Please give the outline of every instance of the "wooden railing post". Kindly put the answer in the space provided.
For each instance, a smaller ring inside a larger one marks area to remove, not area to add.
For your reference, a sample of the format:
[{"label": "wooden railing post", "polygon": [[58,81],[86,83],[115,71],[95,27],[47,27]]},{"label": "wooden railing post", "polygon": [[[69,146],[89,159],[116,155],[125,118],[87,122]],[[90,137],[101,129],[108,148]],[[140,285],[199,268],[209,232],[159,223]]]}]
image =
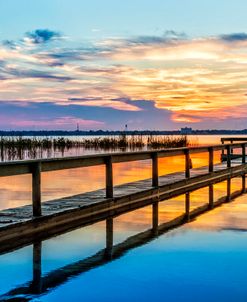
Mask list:
[{"label": "wooden railing post", "polygon": [[190,219],[190,192],[187,192],[185,195],[185,217],[188,222]]},{"label": "wooden railing post", "polygon": [[[223,147],[221,156],[223,159],[225,149]],[[224,138],[221,138],[221,144],[224,145]]]},{"label": "wooden railing post", "polygon": [[245,193],[246,191],[246,176],[244,173],[242,176],[242,193]]},{"label": "wooden railing post", "polygon": [[112,157],[110,156],[106,158],[106,163],[105,161],[106,167],[106,198],[113,198],[113,176],[112,161]]},{"label": "wooden railing post", "polygon": [[153,187],[157,187],[159,186],[159,182],[158,167],[158,153],[156,152],[154,153],[152,153],[152,185]]},{"label": "wooden railing post", "polygon": [[35,217],[37,217],[42,215],[41,204],[41,163],[39,162],[32,164],[32,197],[33,215]]},{"label": "wooden railing post", "polygon": [[227,202],[230,202],[231,200],[231,180],[230,176],[227,180],[227,197],[226,198]]},{"label": "wooden railing post", "polygon": [[227,167],[230,168],[231,166],[231,146],[229,145],[227,145]]},{"label": "wooden railing post", "polygon": [[[233,154],[233,152],[234,148],[231,148],[231,154]],[[233,140],[229,141],[232,143],[230,144],[233,144]]]},{"label": "wooden railing post", "polygon": [[113,218],[107,218],[106,221],[106,254],[107,258],[111,258],[112,256],[113,240]]},{"label": "wooden railing post", "polygon": [[186,178],[190,178],[190,169],[191,165],[190,156],[189,149],[186,149],[185,152],[185,176]]},{"label": "wooden railing post", "polygon": [[214,170],[214,152],[213,147],[211,147],[208,149],[209,153],[209,173],[213,172]]},{"label": "wooden railing post", "polygon": [[246,145],[244,144],[242,144],[242,163],[245,164],[246,162]]},{"label": "wooden railing post", "polygon": [[159,224],[158,220],[159,214],[159,204],[160,203],[157,202],[153,203],[152,208],[152,228],[154,235],[158,235],[158,228]]},{"label": "wooden railing post", "polygon": [[37,293],[35,294],[41,293],[42,285],[42,243],[41,241],[33,244],[33,276],[32,285],[33,293]]},{"label": "wooden railing post", "polygon": [[213,209],[214,205],[214,197],[213,184],[210,184],[209,187],[209,208],[212,209]]},{"label": "wooden railing post", "polygon": [[[245,164],[246,162],[246,144],[242,144],[242,164]],[[244,173],[242,176],[242,193],[245,193],[246,191],[246,176]]]}]

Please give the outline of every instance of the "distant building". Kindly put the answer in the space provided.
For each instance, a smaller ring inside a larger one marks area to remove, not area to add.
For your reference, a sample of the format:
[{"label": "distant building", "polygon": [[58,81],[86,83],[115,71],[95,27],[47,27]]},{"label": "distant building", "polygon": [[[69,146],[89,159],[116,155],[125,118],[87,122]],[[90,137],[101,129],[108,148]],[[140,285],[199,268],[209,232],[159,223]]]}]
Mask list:
[{"label": "distant building", "polygon": [[180,133],[183,135],[187,135],[192,134],[192,130],[193,132],[192,128],[186,127],[185,128],[181,128]]}]

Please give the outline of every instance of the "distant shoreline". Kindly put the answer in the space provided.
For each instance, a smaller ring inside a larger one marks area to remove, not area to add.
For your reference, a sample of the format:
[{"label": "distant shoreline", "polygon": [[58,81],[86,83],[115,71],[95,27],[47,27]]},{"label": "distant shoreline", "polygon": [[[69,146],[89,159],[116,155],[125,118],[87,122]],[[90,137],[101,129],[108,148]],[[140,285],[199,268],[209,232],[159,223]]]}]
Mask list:
[{"label": "distant shoreline", "polygon": [[126,135],[247,135],[247,128],[242,130],[193,130],[187,133],[181,132],[180,130],[168,131],[152,131],[148,130],[132,131],[108,131],[100,130],[92,131],[94,130],[86,131],[82,131],[78,130],[74,131],[54,130],[41,130],[13,131],[0,131],[0,136],[92,136],[121,135],[125,134]]}]

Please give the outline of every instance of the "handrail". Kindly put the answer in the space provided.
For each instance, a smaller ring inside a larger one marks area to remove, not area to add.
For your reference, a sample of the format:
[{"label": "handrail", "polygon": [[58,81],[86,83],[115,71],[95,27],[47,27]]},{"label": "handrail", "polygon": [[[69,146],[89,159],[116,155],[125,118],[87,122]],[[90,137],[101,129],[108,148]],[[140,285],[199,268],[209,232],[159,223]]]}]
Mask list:
[{"label": "handrail", "polygon": [[[231,149],[238,148],[242,148],[243,144],[247,146],[247,139],[246,143],[230,144],[209,145],[205,146],[193,147],[171,148],[154,150],[127,152],[104,153],[99,154],[87,155],[59,158],[36,159],[0,162],[0,176],[7,176],[23,174],[31,173],[30,169],[27,169],[27,166],[31,166],[36,163],[41,163],[42,167],[42,172],[59,170],[68,169],[79,167],[87,167],[92,166],[101,165],[105,164],[105,161],[109,156],[112,157],[112,163],[117,163],[151,159],[153,154],[157,154],[159,158],[175,156],[180,155],[184,155],[188,150],[190,154],[208,152],[209,148],[215,151],[223,150],[227,150],[227,146],[231,146]],[[13,174],[3,175],[3,168],[9,167],[10,168],[14,166],[18,166],[20,170],[19,173],[16,171],[17,174]]]},{"label": "handrail", "polygon": [[105,165],[106,169],[106,198],[113,198],[113,170],[112,165],[116,163],[127,162],[151,159],[152,161],[152,184],[154,187],[158,187],[158,158],[161,158],[180,155],[185,155],[185,177],[190,179],[190,171],[191,167],[190,160],[190,154],[208,152],[209,156],[208,170],[211,174],[214,168],[213,161],[214,151],[223,150],[221,151],[227,150],[227,167],[231,168],[231,154],[233,149],[238,148],[242,148],[242,163],[245,164],[247,141],[243,143],[214,145],[194,147],[188,147],[168,149],[144,151],[130,152],[120,153],[122,152],[89,155],[85,155],[76,157],[57,158],[26,160],[3,162],[0,163],[0,177],[7,176],[11,176],[25,174],[32,174],[32,192],[33,214],[35,216],[41,216],[41,173],[44,172],[83,167],[87,167],[101,165]]},{"label": "handrail", "polygon": [[220,139],[222,140],[221,141],[223,145],[225,141],[226,143],[227,141],[233,143],[234,141],[237,142],[243,142],[247,140],[247,138],[245,137],[224,137]]}]

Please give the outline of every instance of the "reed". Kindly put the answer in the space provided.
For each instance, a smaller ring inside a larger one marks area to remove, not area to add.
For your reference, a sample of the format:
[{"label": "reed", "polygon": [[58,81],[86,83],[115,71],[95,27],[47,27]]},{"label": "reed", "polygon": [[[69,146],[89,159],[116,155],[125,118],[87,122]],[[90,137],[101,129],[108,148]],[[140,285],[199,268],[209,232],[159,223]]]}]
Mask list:
[{"label": "reed", "polygon": [[82,146],[85,148],[90,149],[90,148],[95,149],[101,149],[105,150],[114,149],[134,149],[143,148],[145,145],[144,141],[142,137],[143,136],[133,136],[127,137],[126,135],[122,135],[118,137],[100,137],[88,139],[84,139],[82,142]]},{"label": "reed", "polygon": [[118,136],[101,137],[77,139],[75,140],[63,137],[55,138],[51,138],[47,137],[43,138],[31,137],[33,138],[13,137],[0,137],[0,155],[2,161],[6,160],[33,158],[31,159],[46,157],[50,157],[57,151],[64,155],[64,152],[73,149],[77,149],[108,150],[120,150],[124,151],[129,150],[140,150],[146,148],[151,149],[168,148],[183,147],[188,145],[188,140],[186,136],[175,136],[177,137],[169,136],[152,136],[144,137],[136,135],[128,136],[124,134]]},{"label": "reed", "polygon": [[183,135],[181,136],[175,136],[177,137],[169,136],[157,137],[149,136],[147,140],[147,147],[150,148],[154,149],[165,148],[174,148],[185,147],[189,144],[187,136]]}]

